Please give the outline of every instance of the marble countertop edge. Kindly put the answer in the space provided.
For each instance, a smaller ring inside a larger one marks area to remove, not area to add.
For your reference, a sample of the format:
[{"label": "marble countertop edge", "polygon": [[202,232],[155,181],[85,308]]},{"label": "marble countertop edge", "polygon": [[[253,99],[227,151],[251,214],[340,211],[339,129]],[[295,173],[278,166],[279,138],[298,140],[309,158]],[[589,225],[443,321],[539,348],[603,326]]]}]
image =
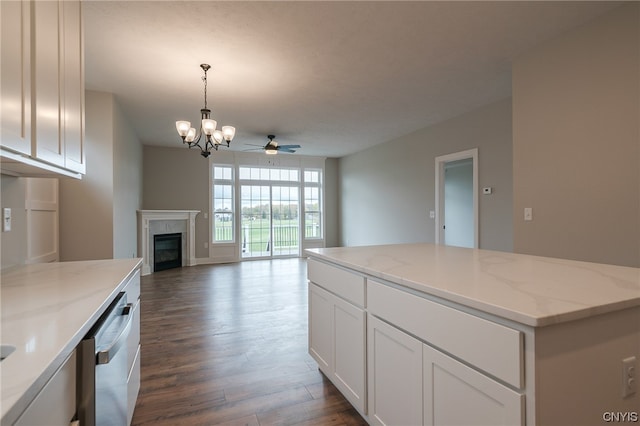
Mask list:
[{"label": "marble countertop edge", "polygon": [[[640,269],[609,265],[509,253],[493,252],[488,250],[468,249],[461,250],[474,250],[474,256],[478,253],[489,256],[506,255],[512,260],[532,261],[568,269],[581,267],[587,270],[593,266],[597,268],[612,269],[629,272],[638,271],[638,295],[634,297],[623,296],[594,305],[582,305],[578,302],[556,299],[549,289],[545,295],[534,294],[540,298],[548,298],[549,303],[558,303],[564,306],[553,311],[530,313],[518,308],[507,300],[496,301],[475,297],[471,294],[464,294],[444,288],[428,281],[428,279],[421,280],[415,276],[414,270],[411,277],[405,276],[402,272],[407,265],[393,265],[386,268],[376,268],[375,261],[363,262],[355,262],[351,259],[363,260],[367,256],[361,254],[369,252],[380,261],[380,250],[393,252],[394,248],[416,248],[422,246],[436,246],[428,244],[394,245],[351,247],[342,247],[327,249],[305,249],[306,256],[337,265],[366,275],[372,278],[387,281],[407,288],[422,293],[531,327],[543,327],[640,306]],[[348,256],[349,252],[360,253],[356,256]],[[481,271],[485,278],[489,275]],[[391,253],[390,258],[397,260]]]}]

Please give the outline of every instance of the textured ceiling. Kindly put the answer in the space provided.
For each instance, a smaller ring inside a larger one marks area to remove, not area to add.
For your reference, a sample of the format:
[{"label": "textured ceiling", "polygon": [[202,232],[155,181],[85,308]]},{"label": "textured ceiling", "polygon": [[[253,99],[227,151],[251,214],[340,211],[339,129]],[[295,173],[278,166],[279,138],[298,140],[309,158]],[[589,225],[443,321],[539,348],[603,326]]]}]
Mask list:
[{"label": "textured ceiling", "polygon": [[144,145],[181,146],[174,122],[182,118],[197,123],[204,100],[200,63],[209,63],[208,103],[220,125],[233,124],[238,130],[231,149],[242,150],[252,148],[249,144],[265,144],[267,134],[275,134],[280,144],[300,143],[299,154],[338,157],[370,147],[511,95],[511,63],[519,54],[617,6],[618,2],[573,1],[567,2],[485,1],[419,2],[367,2],[299,1],[295,2],[241,1],[89,1],[84,1],[86,89],[113,92]]}]

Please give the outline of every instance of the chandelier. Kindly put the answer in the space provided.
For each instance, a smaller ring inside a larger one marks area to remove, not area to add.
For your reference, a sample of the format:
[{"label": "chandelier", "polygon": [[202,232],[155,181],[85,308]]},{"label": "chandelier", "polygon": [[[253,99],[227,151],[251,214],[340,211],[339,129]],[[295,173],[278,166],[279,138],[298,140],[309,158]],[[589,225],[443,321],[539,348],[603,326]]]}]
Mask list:
[{"label": "chandelier", "polygon": [[[202,79],[204,83],[204,108],[200,109],[201,115],[201,121],[200,132],[198,135],[196,130],[189,121],[176,121],[176,128],[183,141],[189,148],[196,147],[200,148],[202,157],[208,158],[212,149],[218,150],[218,146],[224,141],[228,148],[235,134],[235,128],[231,126],[223,126],[220,130],[216,129],[217,121],[211,118],[211,110],[207,108],[207,72],[211,67],[207,64],[201,64],[200,66],[204,72]],[[199,144],[204,134],[204,140],[203,145]]]}]

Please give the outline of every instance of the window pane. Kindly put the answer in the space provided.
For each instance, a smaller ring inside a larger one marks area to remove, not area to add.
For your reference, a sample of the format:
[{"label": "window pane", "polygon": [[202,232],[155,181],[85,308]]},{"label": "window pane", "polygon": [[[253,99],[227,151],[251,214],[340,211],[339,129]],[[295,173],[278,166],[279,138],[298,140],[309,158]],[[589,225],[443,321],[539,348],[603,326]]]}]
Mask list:
[{"label": "window pane", "polygon": [[318,212],[311,213],[307,212],[305,215],[305,238],[321,238],[320,219],[320,213]]},{"label": "window pane", "polygon": [[[213,208],[214,212],[213,217],[213,242],[234,242],[234,215],[233,208],[234,204],[233,197],[233,185],[227,184],[221,184],[214,181],[213,188]],[[214,167],[214,176],[219,176],[224,180],[232,177],[232,167]]]},{"label": "window pane", "polygon": [[233,241],[233,213],[216,213],[214,221],[214,242],[229,242]]}]

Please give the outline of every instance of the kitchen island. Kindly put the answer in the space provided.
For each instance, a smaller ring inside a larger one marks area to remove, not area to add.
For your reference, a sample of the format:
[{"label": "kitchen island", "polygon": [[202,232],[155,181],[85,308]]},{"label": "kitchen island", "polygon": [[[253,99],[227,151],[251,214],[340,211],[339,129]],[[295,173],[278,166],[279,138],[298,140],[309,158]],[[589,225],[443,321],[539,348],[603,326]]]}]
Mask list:
[{"label": "kitchen island", "polygon": [[309,283],[309,350],[321,369],[370,424],[601,424],[608,418],[631,420],[639,415],[640,403],[636,372],[640,363],[640,269],[482,250],[426,244],[395,245],[307,250]]},{"label": "kitchen island", "polygon": [[[139,271],[142,259],[119,259],[25,265],[2,270],[1,280],[1,343],[16,348],[0,363],[1,425],[13,425],[19,419],[45,387],[49,386],[62,367],[68,365],[64,373],[68,375],[52,385],[54,390],[59,383],[71,386],[71,392],[75,392],[75,356],[75,348],[107,307],[127,285],[136,286],[139,295]],[[75,395],[60,395],[64,404],[70,404],[75,409]]]}]

